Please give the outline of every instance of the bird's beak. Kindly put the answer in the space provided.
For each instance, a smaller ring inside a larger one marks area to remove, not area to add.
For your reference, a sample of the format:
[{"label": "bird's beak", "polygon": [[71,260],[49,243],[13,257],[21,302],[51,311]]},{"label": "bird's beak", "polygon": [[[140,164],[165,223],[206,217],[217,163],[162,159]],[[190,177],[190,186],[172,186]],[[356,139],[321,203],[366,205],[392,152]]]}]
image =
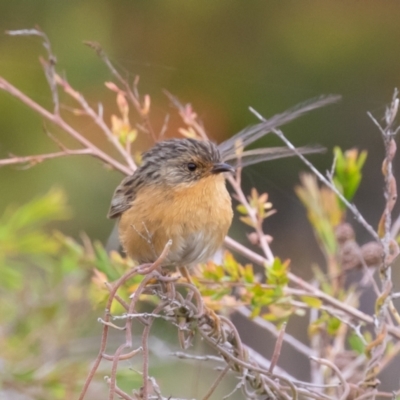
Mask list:
[{"label": "bird's beak", "polygon": [[234,167],[226,163],[216,163],[215,165],[214,163],[212,170],[210,171],[214,174],[218,174],[224,172],[229,172],[234,173],[235,171]]}]

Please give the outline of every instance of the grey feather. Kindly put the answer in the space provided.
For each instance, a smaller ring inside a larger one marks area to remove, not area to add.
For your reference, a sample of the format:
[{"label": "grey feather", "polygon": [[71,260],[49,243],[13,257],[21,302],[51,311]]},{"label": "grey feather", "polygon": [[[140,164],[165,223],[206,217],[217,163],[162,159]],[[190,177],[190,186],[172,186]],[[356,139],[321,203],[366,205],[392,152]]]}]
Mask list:
[{"label": "grey feather", "polygon": [[119,217],[123,212],[130,208],[131,204],[136,196],[136,193],[138,185],[134,183],[136,183],[137,179],[136,173],[132,175],[125,178],[116,189],[113,195],[109,211],[107,217],[111,219]]}]

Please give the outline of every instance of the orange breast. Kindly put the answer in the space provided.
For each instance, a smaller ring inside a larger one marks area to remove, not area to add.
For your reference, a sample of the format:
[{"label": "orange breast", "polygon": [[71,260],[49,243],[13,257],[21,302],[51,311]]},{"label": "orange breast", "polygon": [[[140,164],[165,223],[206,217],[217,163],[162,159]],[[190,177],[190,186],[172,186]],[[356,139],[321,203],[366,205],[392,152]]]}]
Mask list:
[{"label": "orange breast", "polygon": [[141,263],[154,261],[161,253],[168,240],[172,239],[172,245],[165,264],[169,265],[188,266],[205,261],[211,257],[222,244],[231,223],[233,215],[230,196],[226,189],[224,177],[220,175],[211,175],[191,185],[181,185],[173,189],[159,188],[161,187],[142,188],[132,205],[121,217],[119,228],[121,243],[129,256]]}]

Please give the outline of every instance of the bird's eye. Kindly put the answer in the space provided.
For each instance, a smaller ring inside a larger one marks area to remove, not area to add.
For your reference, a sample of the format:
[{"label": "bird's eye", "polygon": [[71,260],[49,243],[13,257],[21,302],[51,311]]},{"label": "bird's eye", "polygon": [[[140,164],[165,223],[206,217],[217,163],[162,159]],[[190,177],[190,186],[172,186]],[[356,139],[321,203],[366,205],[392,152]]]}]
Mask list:
[{"label": "bird's eye", "polygon": [[195,171],[197,169],[197,165],[196,164],[191,162],[192,163],[188,163],[187,166],[188,170],[189,168],[189,171]]}]

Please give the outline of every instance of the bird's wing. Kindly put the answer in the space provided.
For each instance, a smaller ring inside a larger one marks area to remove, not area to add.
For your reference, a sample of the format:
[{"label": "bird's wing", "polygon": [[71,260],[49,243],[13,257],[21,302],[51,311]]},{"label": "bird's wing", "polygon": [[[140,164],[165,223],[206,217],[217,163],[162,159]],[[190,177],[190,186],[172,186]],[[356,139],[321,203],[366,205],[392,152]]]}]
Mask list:
[{"label": "bird's wing", "polygon": [[319,97],[300,104],[280,114],[278,114],[258,124],[246,128],[227,140],[221,143],[218,147],[223,159],[233,156],[236,152],[237,149],[244,148],[280,126],[289,122],[303,115],[307,112],[327,105],[339,101],[342,96],[334,95],[328,95]]},{"label": "bird's wing", "polygon": [[136,196],[138,175],[133,173],[133,175],[125,177],[116,189],[112,198],[110,208],[107,217],[111,219],[119,217],[123,212],[130,208],[132,203]]}]

